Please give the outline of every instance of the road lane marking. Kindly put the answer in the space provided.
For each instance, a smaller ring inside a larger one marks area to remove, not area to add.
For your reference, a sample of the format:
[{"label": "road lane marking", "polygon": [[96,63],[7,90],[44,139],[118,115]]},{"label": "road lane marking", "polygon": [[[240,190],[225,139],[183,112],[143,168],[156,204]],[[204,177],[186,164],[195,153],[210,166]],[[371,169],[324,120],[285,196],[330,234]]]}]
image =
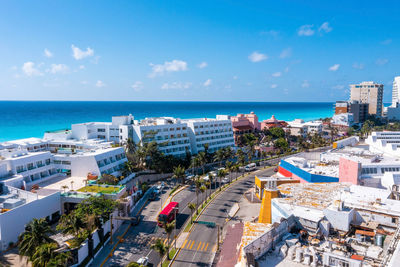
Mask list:
[{"label": "road lane marking", "polygon": [[188,240],[186,238],[182,246],[180,247],[184,248]]},{"label": "road lane marking", "polygon": [[191,243],[190,249],[192,249],[192,248],[195,243],[195,241],[193,241],[192,245]]},{"label": "road lane marking", "polygon": [[204,249],[206,242],[203,242],[203,245],[201,249],[199,250],[204,250]]},{"label": "road lane marking", "polygon": [[187,244],[186,249],[189,249],[190,245],[192,241],[193,240],[189,240],[189,242]]},{"label": "road lane marking", "polygon": [[207,243],[204,249],[204,251],[207,251],[207,249],[209,245],[209,243]]},{"label": "road lane marking", "polygon": [[198,251],[201,246],[202,242],[199,242],[197,249]]}]

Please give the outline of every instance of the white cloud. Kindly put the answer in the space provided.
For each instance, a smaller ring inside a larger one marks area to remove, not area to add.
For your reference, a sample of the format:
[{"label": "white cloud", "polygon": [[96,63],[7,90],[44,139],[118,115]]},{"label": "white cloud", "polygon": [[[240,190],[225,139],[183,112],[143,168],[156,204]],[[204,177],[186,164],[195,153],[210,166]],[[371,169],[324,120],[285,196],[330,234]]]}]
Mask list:
[{"label": "white cloud", "polygon": [[134,91],[138,92],[142,90],[143,88],[143,82],[139,81],[137,81],[130,87],[134,89]]},{"label": "white cloud", "polygon": [[365,65],[361,63],[354,63],[352,67],[355,69],[361,69],[359,70],[364,69]]},{"label": "white cloud", "polygon": [[284,70],[286,73],[289,72],[290,68],[288,67],[287,66]]},{"label": "white cloud", "polygon": [[387,64],[389,60],[385,58],[381,58],[376,60],[376,64],[381,66]]},{"label": "white cloud", "polygon": [[84,65],[80,65],[79,68],[80,69],[85,69],[85,66]]},{"label": "white cloud", "polygon": [[13,66],[9,69],[14,71],[18,69],[18,67],[17,66]]},{"label": "white cloud", "polygon": [[281,58],[288,58],[290,57],[292,53],[292,49],[290,48],[286,48],[288,49],[285,49],[281,52],[280,57]]},{"label": "white cloud", "polygon": [[387,39],[383,41],[382,40],[381,44],[386,45],[388,45],[392,43],[392,39]]},{"label": "white cloud", "polygon": [[233,79],[236,80],[239,78],[237,76],[233,76]]},{"label": "white cloud", "polygon": [[212,84],[212,80],[211,79],[207,79],[203,84],[204,87],[207,87],[211,85]]},{"label": "white cloud", "polygon": [[152,66],[152,71],[149,75],[150,78],[156,77],[156,76],[160,75],[160,76],[167,72],[174,72],[185,71],[188,69],[187,64],[187,62],[180,60],[173,60],[169,62],[167,61],[162,64],[154,64],[150,63],[151,68]]},{"label": "white cloud", "polygon": [[63,64],[51,64],[51,68],[46,71],[49,72],[53,74],[59,73],[63,73],[64,74],[69,72],[69,67],[67,65]]},{"label": "white cloud", "polygon": [[208,66],[207,62],[202,62],[196,66],[199,66],[197,67],[201,69],[207,67]]},{"label": "white cloud", "polygon": [[264,54],[260,53],[256,51],[254,52],[248,56],[249,60],[252,62],[258,62],[268,59],[268,56]]},{"label": "white cloud", "polygon": [[279,77],[283,74],[280,72],[276,72],[271,75],[274,77]]},{"label": "white cloud", "polygon": [[314,35],[315,31],[314,28],[313,30],[314,25],[302,25],[298,30],[298,35],[301,36],[310,36]]},{"label": "white cloud", "polygon": [[82,85],[87,85],[88,83],[88,81],[84,80],[80,82]]},{"label": "white cloud", "polygon": [[45,47],[44,53],[45,57],[50,58],[54,57],[53,56],[53,53],[46,48]]},{"label": "white cloud", "polygon": [[310,87],[310,83],[306,80],[305,79],[301,85],[302,88],[309,88]]},{"label": "white cloud", "polygon": [[35,67],[35,63],[31,62],[25,62],[22,67],[22,70],[25,74],[26,75],[30,77],[35,76],[39,76],[43,75],[43,74],[40,70]]},{"label": "white cloud", "polygon": [[271,84],[270,88],[274,89],[278,87],[278,85],[276,84]]},{"label": "white cloud", "polygon": [[332,31],[333,29],[329,24],[329,22],[325,22],[319,27],[318,31],[321,32],[323,32],[328,33]]},{"label": "white cloud", "polygon": [[105,87],[106,85],[103,81],[99,80],[98,80],[95,85],[95,86],[100,88],[101,87]]},{"label": "white cloud", "polygon": [[73,45],[71,45],[72,53],[73,51],[73,56],[76,60],[80,60],[86,58],[86,57],[90,57],[94,55],[94,50],[89,47],[85,50],[81,50],[81,49]]},{"label": "white cloud", "polygon": [[337,71],[339,69],[340,65],[341,64],[336,64],[332,65],[330,68],[329,66],[329,71]]},{"label": "white cloud", "polygon": [[161,89],[165,90],[172,89],[187,89],[191,87],[192,83],[188,82],[174,82],[170,83],[164,83],[161,87]]},{"label": "white cloud", "polygon": [[343,85],[336,85],[332,87],[332,89],[339,90],[341,90],[345,88],[345,86]]}]

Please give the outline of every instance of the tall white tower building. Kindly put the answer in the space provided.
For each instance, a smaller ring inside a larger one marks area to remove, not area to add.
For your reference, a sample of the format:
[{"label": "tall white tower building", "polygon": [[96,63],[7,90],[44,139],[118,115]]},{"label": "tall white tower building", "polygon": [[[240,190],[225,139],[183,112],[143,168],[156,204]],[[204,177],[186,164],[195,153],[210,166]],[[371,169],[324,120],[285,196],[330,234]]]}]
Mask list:
[{"label": "tall white tower building", "polygon": [[399,103],[400,103],[400,76],[396,76],[394,79],[393,83],[392,96],[392,107],[396,107],[396,104]]}]

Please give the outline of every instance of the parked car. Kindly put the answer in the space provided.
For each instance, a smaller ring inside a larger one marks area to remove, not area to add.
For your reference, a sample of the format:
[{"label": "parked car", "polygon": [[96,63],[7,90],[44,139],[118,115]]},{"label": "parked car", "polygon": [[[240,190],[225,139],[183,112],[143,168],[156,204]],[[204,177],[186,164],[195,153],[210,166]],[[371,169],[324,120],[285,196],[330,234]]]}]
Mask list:
[{"label": "parked car", "polygon": [[251,163],[245,166],[245,171],[249,172],[250,171],[254,171],[256,168],[256,164],[255,163]]},{"label": "parked car", "polygon": [[221,183],[222,181],[222,184],[225,184],[229,182],[229,178],[225,177],[226,178],[222,179]]},{"label": "parked car", "polygon": [[141,266],[147,266],[148,264],[148,257],[140,257],[142,258],[138,259],[136,263],[137,263]]}]

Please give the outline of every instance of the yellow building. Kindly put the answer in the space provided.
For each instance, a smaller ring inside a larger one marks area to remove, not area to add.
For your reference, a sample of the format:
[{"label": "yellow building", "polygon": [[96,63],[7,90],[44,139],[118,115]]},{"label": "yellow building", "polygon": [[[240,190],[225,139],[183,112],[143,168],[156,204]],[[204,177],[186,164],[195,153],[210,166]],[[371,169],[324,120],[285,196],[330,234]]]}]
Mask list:
[{"label": "yellow building", "polygon": [[291,183],[299,183],[299,180],[290,179],[290,178],[266,177],[260,177],[255,176],[255,193],[258,198],[262,200],[259,216],[259,223],[272,223],[271,200],[274,198],[278,198],[279,194],[277,186],[284,184]]}]

